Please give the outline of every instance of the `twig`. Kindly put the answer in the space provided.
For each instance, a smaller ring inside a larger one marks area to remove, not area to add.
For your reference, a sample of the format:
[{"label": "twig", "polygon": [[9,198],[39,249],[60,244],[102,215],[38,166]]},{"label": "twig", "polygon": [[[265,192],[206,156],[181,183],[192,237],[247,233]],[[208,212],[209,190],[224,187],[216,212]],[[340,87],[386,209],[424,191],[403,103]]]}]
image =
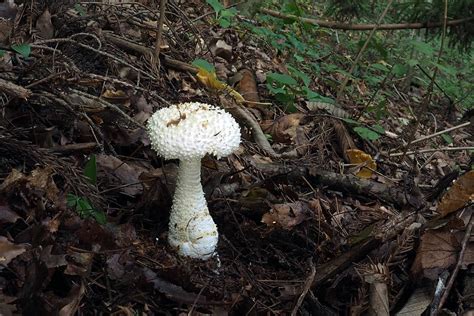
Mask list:
[{"label": "twig", "polygon": [[161,42],[163,31],[164,20],[165,16],[165,12],[167,0],[161,0],[160,3],[160,15],[158,23],[158,27],[155,46],[154,58],[156,65],[156,75],[159,76],[160,62],[160,58],[159,58],[161,47]]},{"label": "twig", "polygon": [[427,153],[439,151],[453,151],[470,150],[474,150],[474,147],[446,147],[442,148],[437,148],[424,149],[412,151],[402,152],[390,154],[387,156],[392,157],[396,157],[405,155],[409,155],[421,153]]},{"label": "twig", "polygon": [[15,97],[17,97],[22,99],[26,99],[31,96],[32,92],[28,89],[25,88],[21,86],[19,86],[11,82],[1,79],[0,80],[0,91],[4,92]]},{"label": "twig", "polygon": [[291,313],[291,316],[296,316],[298,312],[298,311],[302,304],[314,281],[314,280],[316,273],[316,269],[311,259],[310,263],[311,267],[311,272],[304,285],[303,291],[302,292],[298,298],[297,302]]},{"label": "twig", "polygon": [[[433,89],[438,71],[438,67],[436,64],[433,71],[433,75],[428,86],[426,95],[424,96],[422,101],[420,105],[420,111],[426,112],[431,101],[433,93]],[[440,63],[443,52],[446,34],[447,21],[448,0],[444,0],[444,10],[443,29],[440,46],[437,59],[437,64]],[[402,162],[407,154],[409,148],[414,140],[415,134],[420,124],[420,120],[415,117],[415,125],[410,135],[407,143],[404,148],[404,152],[401,158]]]},{"label": "twig", "polygon": [[126,66],[127,66],[140,73],[148,78],[156,80],[157,78],[153,75],[136,67],[129,63],[109,53],[99,50],[88,45],[83,44],[69,38],[55,38],[57,39],[52,39],[48,40],[38,41],[32,44],[38,45],[52,43],[56,42],[71,43],[92,51],[98,54],[100,54],[110,58]]},{"label": "twig", "polygon": [[465,123],[449,128],[432,134],[430,135],[425,136],[415,140],[410,144],[413,144],[427,140],[440,135],[457,129],[471,125],[470,124],[470,122],[465,122]]},{"label": "twig", "polygon": [[337,94],[337,98],[340,99],[345,88],[350,78],[348,77],[352,75],[352,74],[355,68],[358,64],[360,59],[361,58],[363,53],[366,49],[371,39],[380,25],[392,4],[393,0],[389,0],[384,10],[380,16],[377,22],[372,29],[365,42],[361,49],[359,51],[355,59],[352,64],[350,69],[344,79]]},{"label": "twig", "polygon": [[[463,259],[466,251],[467,245],[471,237],[471,234],[474,223],[474,219],[471,212],[469,219],[469,223],[466,229],[464,237],[462,243],[462,247],[455,268],[452,273],[446,286],[445,291],[442,296],[438,306],[438,312],[442,308],[448,297],[450,290],[453,285],[458,273],[460,268],[463,263]],[[436,313],[433,314],[436,315]]]},{"label": "twig", "polygon": [[[349,30],[368,31],[373,29],[377,24],[349,24],[330,21],[326,21],[310,18],[299,17],[294,15],[284,14],[280,12],[264,8],[259,11],[261,12],[276,17],[286,19],[292,19],[326,28]],[[427,22],[423,23],[411,23],[389,24],[382,24],[377,27],[378,30],[389,30],[412,29],[435,28],[442,27],[444,23],[436,22]],[[447,21],[446,26],[454,26],[466,23],[474,20],[474,17],[469,17],[467,18],[459,19]]]}]

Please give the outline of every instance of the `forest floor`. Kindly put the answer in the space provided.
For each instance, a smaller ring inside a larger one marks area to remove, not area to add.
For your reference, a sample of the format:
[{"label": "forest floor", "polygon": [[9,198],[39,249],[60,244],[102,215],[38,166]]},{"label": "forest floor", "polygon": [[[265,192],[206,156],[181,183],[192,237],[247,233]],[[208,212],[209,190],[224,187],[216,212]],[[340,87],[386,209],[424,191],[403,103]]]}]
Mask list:
[{"label": "forest floor", "polygon": [[[349,128],[360,116],[361,106],[353,103],[349,94],[334,104],[297,99],[292,113],[277,103],[265,86],[266,72],[287,73],[284,58],[265,45],[231,28],[223,29],[211,20],[214,12],[202,1],[189,1],[179,6],[169,1],[158,62],[154,57],[158,18],[143,2],[136,4],[74,3],[70,1],[32,1],[12,10],[6,2],[0,4],[0,15],[14,18],[0,23],[0,250],[0,315],[85,315],[100,314],[123,315],[199,314],[236,315],[278,314],[290,315],[389,314],[419,315],[427,309],[436,314],[441,309],[459,314],[474,309],[474,244],[470,241],[473,206],[468,206],[474,187],[471,150],[474,124],[457,107],[431,107],[431,103],[444,103],[443,97],[433,97],[421,114],[408,111],[409,105],[424,98],[427,92],[415,86],[398,92],[386,110],[383,135],[377,139],[363,139]],[[151,150],[145,128],[147,119],[159,108],[191,100],[223,106],[236,117],[242,129],[242,143],[238,151],[225,159],[203,158],[202,181],[209,208],[219,230],[218,254],[205,262],[180,257],[167,244],[168,221],[178,165],[176,161],[164,161]],[[213,63],[218,80],[231,84],[248,102],[238,103],[226,89],[219,90],[197,74],[202,69],[191,64],[198,58]],[[336,97],[337,89],[315,78],[311,87],[327,97]],[[351,83],[357,92],[370,98],[371,92],[360,81]],[[450,128],[452,144],[448,146],[439,132]],[[342,81],[340,74],[330,72],[324,75],[335,83]],[[333,54],[343,54],[339,47]]]}]

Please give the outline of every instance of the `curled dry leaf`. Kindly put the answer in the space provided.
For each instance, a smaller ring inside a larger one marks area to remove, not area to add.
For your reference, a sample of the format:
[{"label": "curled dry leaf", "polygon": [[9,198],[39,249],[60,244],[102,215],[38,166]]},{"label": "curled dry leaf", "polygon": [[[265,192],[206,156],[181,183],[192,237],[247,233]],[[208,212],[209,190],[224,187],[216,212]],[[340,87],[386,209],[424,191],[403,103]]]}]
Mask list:
[{"label": "curled dry leaf", "polygon": [[28,246],[25,244],[15,244],[9,241],[6,237],[0,236],[0,265],[7,266],[13,259],[26,251]]},{"label": "curled dry leaf", "polygon": [[45,192],[46,196],[49,200],[53,202],[57,205],[59,205],[59,194],[60,192],[55,183],[52,177],[54,173],[53,167],[49,166],[44,168],[38,168],[32,171],[30,176],[25,175],[14,168],[5,180],[0,186],[0,191],[7,191],[17,186],[21,183],[28,183],[30,187]]},{"label": "curled dry leaf", "polygon": [[[239,77],[239,82],[236,88],[239,93],[243,96],[245,100],[253,102],[260,102],[259,94],[258,93],[256,80],[254,75],[251,70],[247,69],[243,69],[238,72],[237,76]],[[252,106],[252,104],[249,105]]]},{"label": "curled dry leaf", "polygon": [[438,211],[441,217],[444,217],[449,214],[456,211],[461,208],[474,199],[474,169],[462,175],[458,180],[456,180],[452,186],[442,198],[438,207]]},{"label": "curled dry leaf", "polygon": [[301,223],[310,217],[305,205],[299,201],[294,203],[281,204],[277,204],[273,205],[271,210],[267,213],[262,216],[262,222],[269,226],[279,226],[284,229],[289,230]]},{"label": "curled dry leaf", "polygon": [[142,172],[146,171],[146,169],[141,167],[132,165],[124,162],[117,158],[113,156],[107,155],[98,155],[96,158],[97,166],[102,170],[110,174],[114,177],[119,179],[122,185],[126,185],[119,190],[126,194],[133,196],[137,195],[141,193],[143,189],[140,183],[139,177]]},{"label": "curled dry leaf", "polygon": [[417,250],[417,253],[412,268],[412,273],[417,276],[423,276],[432,280],[436,280],[442,271],[449,268],[456,263],[459,247],[459,243],[455,236],[447,228],[442,230],[428,230],[421,238],[421,242]]},{"label": "curled dry leaf", "polygon": [[36,28],[41,38],[45,39],[49,39],[53,38],[54,34],[54,27],[51,20],[51,14],[48,9],[47,7],[43,12],[38,18],[36,22]]},{"label": "curled dry leaf", "polygon": [[375,162],[370,155],[358,149],[350,149],[345,151],[347,155],[351,164],[357,164],[360,169],[356,174],[359,178],[370,178],[372,175],[372,170],[375,170],[377,166]]},{"label": "curled dry leaf", "polygon": [[20,219],[20,216],[11,210],[8,206],[9,205],[0,205],[0,223],[14,223],[17,221],[16,220]]},{"label": "curled dry leaf", "polygon": [[305,115],[300,113],[294,113],[283,116],[274,122],[266,131],[272,135],[274,141],[282,143],[291,143],[292,140],[295,139],[297,132],[296,132],[301,122],[305,117]]},{"label": "curled dry leaf", "polygon": [[224,40],[218,39],[210,48],[211,52],[216,56],[218,56],[228,61],[232,60],[232,46],[228,45]]},{"label": "curled dry leaf", "polygon": [[78,285],[74,286],[70,291],[67,298],[69,302],[64,306],[60,309],[58,315],[61,316],[66,316],[75,315],[75,314],[78,309],[83,296],[84,296],[85,292],[85,287],[82,281],[80,285]]}]

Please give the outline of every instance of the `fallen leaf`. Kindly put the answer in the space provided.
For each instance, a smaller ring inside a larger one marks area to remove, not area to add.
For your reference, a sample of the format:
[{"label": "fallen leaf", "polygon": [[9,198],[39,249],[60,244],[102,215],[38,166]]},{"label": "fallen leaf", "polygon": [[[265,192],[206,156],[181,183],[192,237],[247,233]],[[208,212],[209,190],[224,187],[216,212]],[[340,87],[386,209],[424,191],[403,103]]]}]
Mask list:
[{"label": "fallen leaf", "polygon": [[232,46],[228,45],[224,40],[219,39],[212,45],[210,47],[211,52],[216,56],[218,56],[228,61],[232,60]]},{"label": "fallen leaf", "polygon": [[358,149],[347,149],[346,152],[350,163],[359,165],[360,170],[355,175],[361,178],[370,178],[374,172],[371,170],[376,170],[377,167],[375,162],[370,155]]},{"label": "fallen leaf", "polygon": [[119,104],[127,106],[129,106],[131,101],[129,96],[122,90],[117,90],[107,89],[100,97],[111,103],[115,104]]},{"label": "fallen leaf", "polygon": [[459,243],[454,235],[448,230],[429,230],[421,237],[421,241],[411,270],[414,275],[419,276],[423,276],[432,280],[436,280],[443,270],[447,269],[456,263],[459,247]]},{"label": "fallen leaf", "polygon": [[296,136],[296,131],[299,126],[301,122],[305,117],[305,115],[301,113],[294,113],[292,114],[285,115],[276,120],[270,127],[265,130],[266,132],[270,132],[274,141],[282,143],[291,143]]},{"label": "fallen leaf", "polygon": [[0,205],[0,223],[15,223],[17,219],[20,219],[20,216],[14,212],[6,205]]},{"label": "fallen leaf", "polygon": [[449,214],[456,211],[461,208],[474,199],[474,170],[472,170],[459,177],[443,196],[437,209],[441,217],[444,217]]},{"label": "fallen leaf", "polygon": [[96,160],[98,169],[110,174],[114,177],[119,179],[121,184],[125,186],[119,190],[126,194],[133,196],[137,195],[142,193],[143,189],[142,185],[140,183],[139,177],[142,172],[146,171],[146,169],[141,167],[128,164],[113,156],[107,155],[97,155]]},{"label": "fallen leaf", "polygon": [[215,72],[210,72],[203,68],[199,67],[199,70],[196,76],[201,83],[206,87],[212,89],[220,91],[223,90],[227,93],[231,95],[238,103],[242,103],[246,100],[239,93],[218,79]]},{"label": "fallen leaf", "polygon": [[43,12],[38,18],[36,22],[36,28],[38,32],[40,37],[43,39],[49,39],[53,38],[54,34],[54,27],[51,20],[51,15],[47,7]]},{"label": "fallen leaf", "polygon": [[269,226],[279,226],[284,229],[289,230],[301,223],[309,217],[309,213],[307,211],[305,205],[299,201],[294,203],[281,204],[277,204],[273,205],[271,210],[267,213],[262,216],[262,222]]},{"label": "fallen leaf", "polygon": [[[240,78],[239,82],[237,86],[237,90],[247,101],[256,102],[260,102],[259,93],[258,95],[257,85],[254,74],[251,70],[247,69],[243,69],[238,72],[239,79]],[[250,103],[249,106],[253,106]]]},{"label": "fallen leaf", "polygon": [[25,252],[28,246],[25,244],[15,244],[9,241],[6,237],[0,236],[0,265],[6,266],[16,257]]},{"label": "fallen leaf", "polygon": [[40,256],[41,260],[46,266],[48,268],[54,268],[67,265],[66,256],[65,254],[59,255],[55,255],[51,254],[51,253],[53,246],[51,245],[47,245],[42,251]]},{"label": "fallen leaf", "polygon": [[147,268],[143,268],[144,275],[147,283],[152,283],[155,289],[166,296],[169,299],[173,301],[188,304],[204,304],[208,301],[204,295],[192,293],[185,290],[181,287],[165,280],[157,276],[154,272]]},{"label": "fallen leaf", "polygon": [[92,263],[94,255],[93,253],[81,252],[68,252],[68,258],[67,256],[68,263],[64,273],[68,275],[77,275],[83,277],[88,276]]},{"label": "fallen leaf", "polygon": [[58,315],[61,316],[68,316],[75,315],[78,309],[83,296],[84,296],[85,292],[85,287],[82,281],[80,285],[75,285],[70,291],[67,298],[69,301],[69,303],[62,307],[59,311]]}]

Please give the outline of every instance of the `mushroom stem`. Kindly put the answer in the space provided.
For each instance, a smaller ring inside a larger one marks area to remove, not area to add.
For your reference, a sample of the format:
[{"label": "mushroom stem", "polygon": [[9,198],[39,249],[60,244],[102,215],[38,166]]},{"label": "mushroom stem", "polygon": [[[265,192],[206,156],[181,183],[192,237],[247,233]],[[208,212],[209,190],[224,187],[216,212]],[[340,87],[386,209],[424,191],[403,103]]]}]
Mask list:
[{"label": "mushroom stem", "polygon": [[217,245],[218,239],[217,227],[209,213],[201,183],[201,159],[189,159],[187,160],[180,160],[176,188],[171,211],[169,226],[169,234],[168,238],[170,245],[177,248],[179,253],[182,255],[205,260],[212,256]]}]

